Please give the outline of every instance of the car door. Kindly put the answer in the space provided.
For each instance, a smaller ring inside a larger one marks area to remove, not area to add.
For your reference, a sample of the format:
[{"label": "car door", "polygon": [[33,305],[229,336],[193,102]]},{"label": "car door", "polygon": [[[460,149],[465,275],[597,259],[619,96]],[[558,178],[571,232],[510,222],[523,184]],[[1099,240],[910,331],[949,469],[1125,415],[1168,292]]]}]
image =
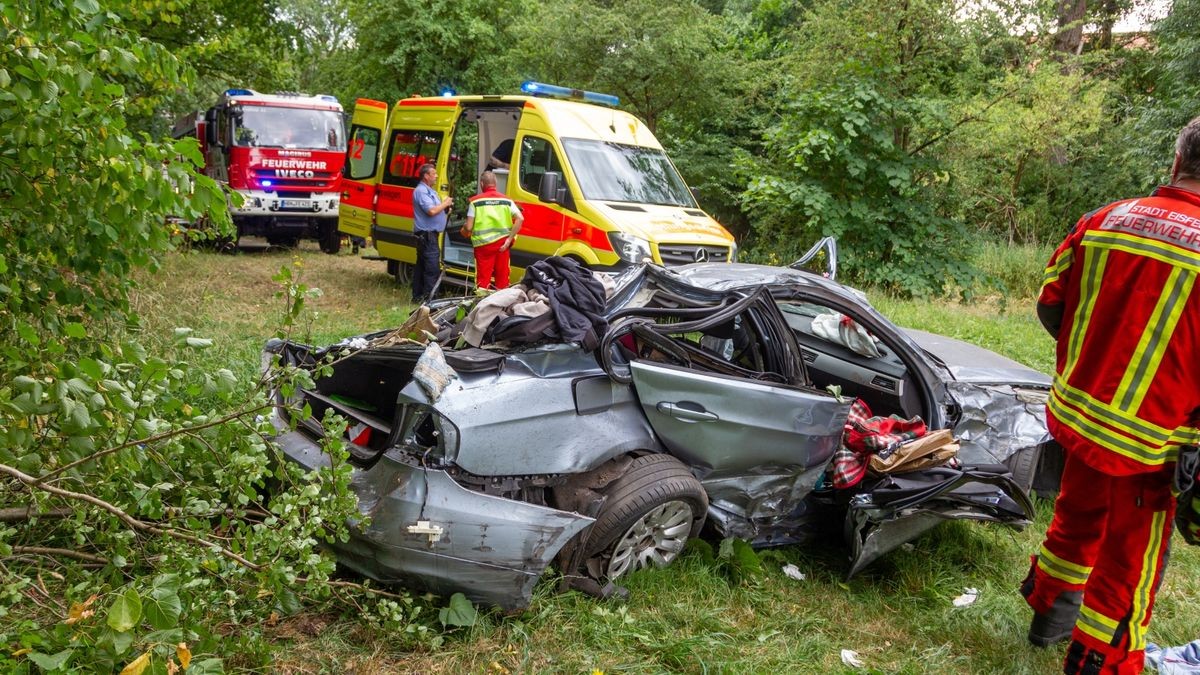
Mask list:
[{"label": "car door", "polygon": [[352,236],[365,238],[370,236],[377,185],[377,167],[383,132],[386,127],[387,115],[387,105],[383,102],[360,98],[356,102],[351,122],[346,158],[343,168],[339,209],[339,231]]},{"label": "car door", "polygon": [[823,467],[838,448],[850,405],[823,393],[789,386],[697,371],[662,363],[635,361],[630,364],[634,387],[651,426],[669,451],[691,466],[700,467],[706,476],[726,476],[760,471],[765,467],[802,467],[806,469]]}]

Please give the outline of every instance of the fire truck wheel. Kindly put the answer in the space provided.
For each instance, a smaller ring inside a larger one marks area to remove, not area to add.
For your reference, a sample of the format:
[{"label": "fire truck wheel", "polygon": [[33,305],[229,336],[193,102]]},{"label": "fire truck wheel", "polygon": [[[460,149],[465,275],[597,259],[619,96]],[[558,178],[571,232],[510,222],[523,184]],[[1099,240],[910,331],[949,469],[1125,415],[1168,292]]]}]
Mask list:
[{"label": "fire truck wheel", "polygon": [[320,233],[320,247],[323,253],[334,255],[338,253],[341,248],[341,243],[342,236],[335,223],[328,225],[322,225]]}]

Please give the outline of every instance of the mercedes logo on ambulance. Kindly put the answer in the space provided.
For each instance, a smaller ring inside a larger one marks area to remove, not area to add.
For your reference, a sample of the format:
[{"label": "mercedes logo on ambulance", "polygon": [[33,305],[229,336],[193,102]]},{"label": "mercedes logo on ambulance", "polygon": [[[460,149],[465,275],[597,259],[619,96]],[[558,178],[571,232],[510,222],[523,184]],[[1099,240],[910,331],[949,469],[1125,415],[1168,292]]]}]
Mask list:
[{"label": "mercedes logo on ambulance", "polygon": [[698,263],[704,262],[708,262],[709,258],[709,254],[706,248],[700,247],[695,250],[694,256],[694,261]]}]

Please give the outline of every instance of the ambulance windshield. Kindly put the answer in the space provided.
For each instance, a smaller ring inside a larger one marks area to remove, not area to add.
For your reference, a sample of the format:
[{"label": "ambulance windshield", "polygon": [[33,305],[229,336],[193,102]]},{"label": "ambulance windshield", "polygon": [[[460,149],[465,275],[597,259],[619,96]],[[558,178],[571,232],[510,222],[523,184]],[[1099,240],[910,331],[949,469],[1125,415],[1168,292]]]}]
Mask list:
[{"label": "ambulance windshield", "polygon": [[297,108],[247,105],[235,108],[232,113],[235,145],[253,147],[295,148],[319,150],[344,151],[346,146],[342,115],[335,111]]},{"label": "ambulance windshield", "polygon": [[663,151],[659,149],[583,139],[563,139],[563,144],[568,160],[586,198],[590,200],[637,203],[695,208],[697,202]]}]

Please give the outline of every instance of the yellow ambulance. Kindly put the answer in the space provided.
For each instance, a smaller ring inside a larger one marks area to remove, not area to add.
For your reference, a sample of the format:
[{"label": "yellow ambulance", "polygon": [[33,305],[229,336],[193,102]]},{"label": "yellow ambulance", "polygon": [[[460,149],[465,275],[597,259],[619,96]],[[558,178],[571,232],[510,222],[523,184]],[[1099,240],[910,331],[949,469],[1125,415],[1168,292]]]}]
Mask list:
[{"label": "yellow ambulance", "polygon": [[499,189],[521,207],[525,221],[511,253],[513,281],[521,279],[524,267],[552,255],[572,257],[594,270],[613,271],[648,260],[668,266],[707,261],[733,261],[737,253],[733,236],[697,205],[695,198],[650,130],[636,116],[617,109],[617,97],[526,81],[520,95],[413,97],[398,101],[389,112],[387,104],[363,98],[356,101],[343,173],[338,229],[347,235],[372,238],[380,257],[399,281],[408,281],[416,257],[412,197],[421,164],[434,163],[439,174],[437,192],[456,198],[441,243],[445,281],[473,284],[473,253],[469,240],[458,234],[470,196],[476,193],[479,173],[494,165]]}]

